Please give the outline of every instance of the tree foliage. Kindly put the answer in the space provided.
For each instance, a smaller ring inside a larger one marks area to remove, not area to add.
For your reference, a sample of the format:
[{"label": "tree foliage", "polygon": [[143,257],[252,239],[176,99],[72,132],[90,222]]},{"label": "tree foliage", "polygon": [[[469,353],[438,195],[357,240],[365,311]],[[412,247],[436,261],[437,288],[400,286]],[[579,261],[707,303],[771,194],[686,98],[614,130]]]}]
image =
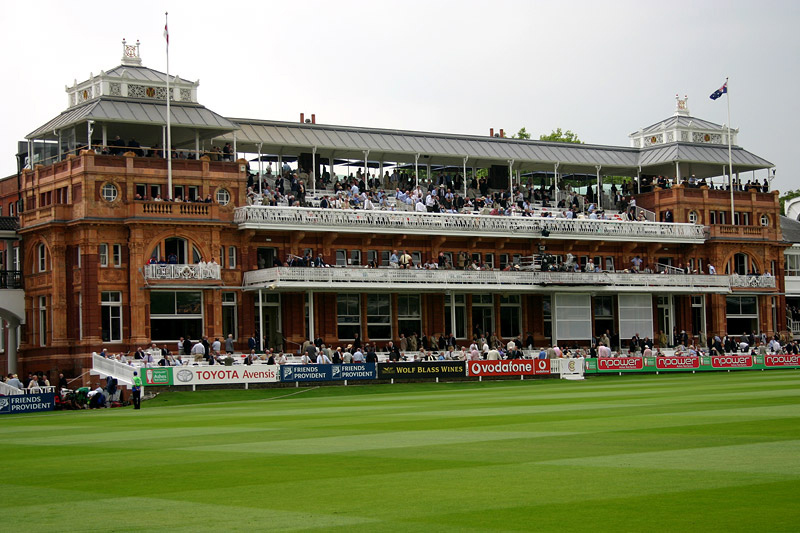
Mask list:
[{"label": "tree foliage", "polygon": [[570,130],[566,130],[565,132],[559,127],[547,135],[540,135],[539,140],[547,141],[571,143],[579,144],[583,144],[576,134]]},{"label": "tree foliage", "polygon": [[517,139],[530,139],[531,137],[530,133],[527,132],[525,127],[523,126],[517,133],[512,136],[512,138]]},{"label": "tree foliage", "polygon": [[785,216],[786,215],[785,208],[785,203],[793,198],[800,197],[800,189],[789,191],[784,194],[785,195],[780,196],[779,201],[780,202],[781,214]]}]

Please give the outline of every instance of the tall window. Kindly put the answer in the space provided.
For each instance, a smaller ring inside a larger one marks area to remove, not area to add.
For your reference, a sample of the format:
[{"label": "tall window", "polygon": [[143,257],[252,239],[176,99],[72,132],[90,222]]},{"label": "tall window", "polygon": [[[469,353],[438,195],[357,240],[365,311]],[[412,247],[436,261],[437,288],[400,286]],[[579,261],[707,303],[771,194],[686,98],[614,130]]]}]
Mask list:
[{"label": "tall window", "polygon": [[112,256],[113,266],[119,268],[122,264],[122,248],[121,244],[112,244]]},{"label": "tall window", "polygon": [[228,246],[228,253],[227,257],[228,261],[228,269],[235,269],[237,265],[237,250],[235,246]]},{"label": "tall window", "polygon": [[785,256],[785,270],[786,270],[785,274],[788,276],[800,276],[800,254],[791,254],[787,253]]},{"label": "tall window", "polygon": [[501,327],[500,336],[505,339],[511,339],[521,334],[520,326],[521,322],[520,299],[519,295],[500,296],[500,316]]},{"label": "tall window", "polygon": [[109,258],[108,253],[108,244],[104,243],[100,243],[98,249],[99,263],[100,267],[107,267]]},{"label": "tall window", "polygon": [[474,333],[479,334],[483,334],[487,336],[494,331],[494,309],[493,296],[489,294],[472,295],[472,320]]},{"label": "tall window", "polygon": [[397,312],[398,316],[398,325],[399,333],[404,334],[407,338],[414,333],[421,335],[421,307],[420,303],[421,297],[419,294],[401,294],[397,296],[398,308]]},{"label": "tall window", "polygon": [[449,335],[452,329],[452,322],[451,307],[453,299],[455,299],[455,323],[456,329],[455,334],[456,338],[463,339],[467,338],[465,295],[461,294],[454,295],[450,294],[445,294],[445,300],[444,315],[445,333]]},{"label": "tall window", "polygon": [[391,299],[389,294],[369,294],[367,297],[367,334],[370,339],[390,339],[392,335],[391,326]]},{"label": "tall window", "polygon": [[122,342],[122,296],[121,292],[115,291],[103,291],[101,295],[101,334],[103,342]]},{"label": "tall window", "polygon": [[47,259],[47,250],[46,246],[42,243],[37,246],[37,254],[38,272],[43,272],[47,271],[48,264]]},{"label": "tall window", "polygon": [[77,297],[78,295],[78,339],[81,340],[83,339],[83,316],[82,297],[82,293],[78,291]]},{"label": "tall window", "polygon": [[39,346],[47,346],[47,327],[48,323],[47,316],[47,296],[40,296],[38,300],[39,302]]},{"label": "tall window", "polygon": [[186,338],[197,339],[202,336],[203,328],[203,304],[202,291],[150,291],[150,315],[151,337],[153,341],[176,341],[182,336]]},{"label": "tall window", "polygon": [[700,331],[705,331],[705,322],[704,299],[704,295],[697,296],[693,295],[691,298],[692,312],[692,330],[693,334],[698,335]]},{"label": "tall window", "polygon": [[335,264],[338,266],[347,266],[347,250],[340,249],[335,251]]},{"label": "tall window", "polygon": [[222,292],[222,319],[223,335],[226,339],[228,334],[232,334],[234,339],[238,338],[237,325],[237,301],[235,292]]},{"label": "tall window", "polygon": [[340,339],[353,339],[356,333],[360,333],[360,325],[361,321],[360,312],[360,299],[358,294],[337,294],[337,334]]},{"label": "tall window", "polygon": [[361,264],[361,251],[359,250],[351,250],[350,253],[350,264],[353,266],[360,266]]},{"label": "tall window", "polygon": [[542,308],[543,322],[544,336],[547,338],[552,338],[552,300],[550,296],[542,296]]},{"label": "tall window", "polygon": [[758,321],[757,296],[726,296],[727,331],[731,334],[738,335],[758,330]]}]

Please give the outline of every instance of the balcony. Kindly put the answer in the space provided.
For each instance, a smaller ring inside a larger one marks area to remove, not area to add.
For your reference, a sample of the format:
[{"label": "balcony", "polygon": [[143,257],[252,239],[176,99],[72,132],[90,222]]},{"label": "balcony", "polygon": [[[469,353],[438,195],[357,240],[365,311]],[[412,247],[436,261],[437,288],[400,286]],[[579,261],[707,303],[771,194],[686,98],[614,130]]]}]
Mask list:
[{"label": "balcony", "polygon": [[144,277],[148,280],[169,280],[173,281],[178,280],[184,281],[195,280],[212,280],[217,281],[221,279],[221,269],[219,264],[149,264],[144,266]]},{"label": "balcony", "polygon": [[584,273],[516,271],[428,270],[384,268],[374,269],[355,267],[312,268],[306,267],[278,267],[245,272],[243,286],[247,289],[265,289],[283,291],[321,290],[326,292],[347,290],[356,291],[424,292],[459,291],[482,292],[515,292],[544,293],[556,291],[561,292],[598,292],[701,293],[730,293],[730,280],[728,276],[714,275],[602,273]]},{"label": "balcony", "polygon": [[234,221],[242,229],[295,231],[299,228],[318,231],[335,232],[410,234],[460,236],[505,237],[526,239],[541,238],[543,230],[547,230],[551,239],[666,242],[673,243],[702,243],[704,239],[704,227],[699,225],[649,222],[636,222],[583,219],[566,219],[543,217],[497,216],[490,215],[423,213],[404,211],[377,211],[259,206],[248,206],[235,209]]},{"label": "balcony", "polygon": [[775,239],[776,230],[774,228],[758,226],[719,225],[711,225],[709,228],[709,238],[732,239],[763,240],[770,240]]},{"label": "balcony", "polygon": [[219,205],[214,203],[178,202],[155,201],[134,201],[129,203],[129,217],[140,218],[172,219],[187,220],[202,220],[215,221],[219,219]]},{"label": "balcony", "polygon": [[0,289],[23,289],[23,284],[22,271],[16,270],[0,270]]},{"label": "balcony", "polygon": [[741,275],[736,274],[729,276],[731,280],[731,287],[736,288],[767,289],[776,289],[776,279],[774,276],[752,275]]}]

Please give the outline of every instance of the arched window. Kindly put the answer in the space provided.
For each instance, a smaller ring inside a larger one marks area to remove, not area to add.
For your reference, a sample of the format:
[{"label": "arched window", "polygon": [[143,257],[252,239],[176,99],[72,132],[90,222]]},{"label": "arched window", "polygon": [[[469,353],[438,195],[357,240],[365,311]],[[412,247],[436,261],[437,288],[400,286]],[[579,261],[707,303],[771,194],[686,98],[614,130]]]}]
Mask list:
[{"label": "arched window", "polygon": [[40,243],[37,247],[37,262],[38,272],[44,272],[48,270],[48,262],[47,249],[44,243]]},{"label": "arched window", "polygon": [[753,273],[758,273],[756,269],[756,265],[748,255],[744,253],[736,253],[733,257],[731,262],[732,264],[727,266],[726,269],[727,273],[731,273],[741,275],[745,275]]},{"label": "arched window", "polygon": [[150,256],[157,261],[163,260],[164,262],[174,264],[193,264],[197,263],[202,259],[208,261],[210,258],[203,258],[197,246],[185,239],[180,237],[168,237],[157,244],[154,248]]}]

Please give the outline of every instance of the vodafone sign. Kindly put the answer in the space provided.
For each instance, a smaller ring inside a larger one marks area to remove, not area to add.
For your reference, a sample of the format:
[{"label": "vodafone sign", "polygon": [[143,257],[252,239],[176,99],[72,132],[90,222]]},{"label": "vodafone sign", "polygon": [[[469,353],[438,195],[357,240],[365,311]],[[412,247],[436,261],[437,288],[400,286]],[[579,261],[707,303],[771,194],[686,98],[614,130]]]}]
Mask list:
[{"label": "vodafone sign", "polygon": [[531,360],[517,359],[514,360],[469,361],[467,367],[469,376],[508,376],[531,375],[550,375],[550,361],[546,359],[539,359]]},{"label": "vodafone sign", "polygon": [[678,357],[660,357],[656,358],[656,367],[661,370],[678,369],[698,369],[700,366],[700,359],[697,357],[684,357],[680,356]]},{"label": "vodafone sign", "polygon": [[623,357],[617,358],[607,357],[597,358],[598,370],[609,370],[613,371],[630,370],[642,370],[644,367],[644,362],[642,358]]},{"label": "vodafone sign", "polygon": [[769,367],[784,366],[796,366],[800,365],[800,355],[785,355],[765,355],[765,365]]},{"label": "vodafone sign", "polygon": [[711,363],[713,368],[748,368],[752,367],[753,361],[752,356],[748,355],[733,355],[729,356],[715,356],[711,357]]}]

